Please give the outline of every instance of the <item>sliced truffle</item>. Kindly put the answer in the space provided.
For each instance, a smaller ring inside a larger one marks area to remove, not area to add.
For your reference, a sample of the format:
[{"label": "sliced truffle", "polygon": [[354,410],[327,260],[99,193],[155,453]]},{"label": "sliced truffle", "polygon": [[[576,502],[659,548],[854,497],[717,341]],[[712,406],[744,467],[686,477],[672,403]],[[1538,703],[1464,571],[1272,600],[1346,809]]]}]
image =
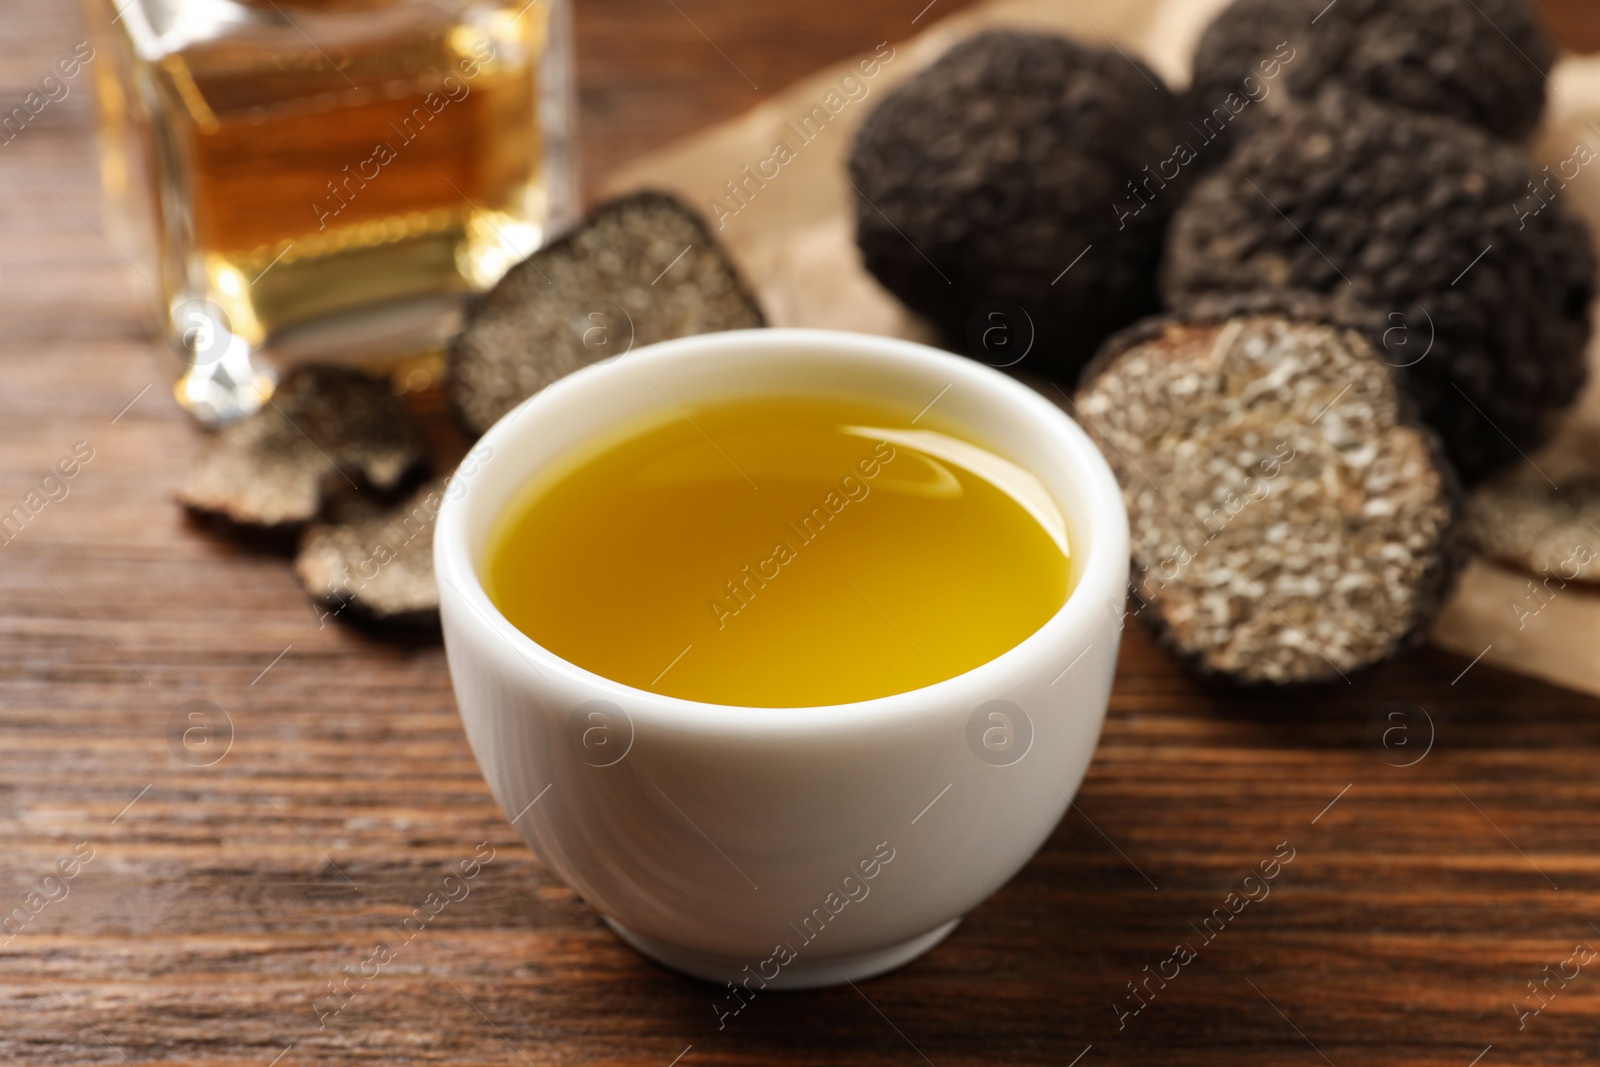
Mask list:
[{"label": "sliced truffle", "polygon": [[1245,683],[1289,684],[1340,679],[1384,660],[1419,637],[1442,603],[1464,561],[1459,533],[1460,491],[1431,431],[1407,419],[1407,401],[1363,332],[1293,315],[1258,312],[1227,318],[1190,317],[1151,320],[1113,339],[1085,376],[1075,411],[1115,469],[1131,519],[1133,567],[1128,608],[1202,670]]},{"label": "sliced truffle", "polygon": [[511,269],[469,315],[464,330],[451,345],[447,383],[451,399],[468,428],[481,433],[524,399],[572,371],[646,344],[695,334],[764,326],[761,309],[725,252],[698,216],[671,196],[645,191],[597,208],[582,225]]},{"label": "sliced truffle", "polygon": [[1477,550],[1501,563],[1564,583],[1570,581],[1600,584],[1600,479],[1592,476],[1555,487],[1534,472],[1515,471],[1481,486],[1471,495],[1468,505],[1468,534]]},{"label": "sliced truffle", "polygon": [[396,628],[424,628],[437,624],[438,597],[432,561],[433,534],[438,512],[443,503],[446,479],[435,477],[393,507],[385,508],[369,500],[350,501],[333,521],[313,524],[304,533],[294,570],[313,601],[323,609],[325,618],[374,623]]},{"label": "sliced truffle", "polygon": [[1518,149],[1453,120],[1383,108],[1347,94],[1331,92],[1273,118],[1242,143],[1224,167],[1200,182],[1173,221],[1163,279],[1168,302],[1178,305],[1197,295],[1284,287],[1322,292],[1340,302],[1376,309],[1389,323],[1382,352],[1403,376],[1424,417],[1438,430],[1463,477],[1471,483],[1537,445],[1547,436],[1550,413],[1571,403],[1586,377],[1585,358],[1597,266],[1586,226],[1556,198],[1534,195],[1528,158]]},{"label": "sliced truffle", "polygon": [[1547,77],[1556,52],[1529,0],[1295,0],[1238,0],[1219,14],[1204,33],[1195,54],[1193,80],[1187,96],[1196,124],[1205,123],[1205,137],[1239,126],[1248,128],[1262,110],[1270,110],[1287,95],[1307,101],[1331,84],[1394,107],[1453,118],[1510,141],[1525,140],[1538,125],[1545,102]]},{"label": "sliced truffle", "polygon": [[288,372],[267,404],[245,420],[220,431],[178,494],[181,503],[195,511],[249,526],[280,527],[299,525],[316,517],[330,493],[351,490],[393,491],[428,462],[423,431],[395,396],[388,382],[339,366],[304,366]]},{"label": "sliced truffle", "polygon": [[1155,281],[1166,223],[1179,201],[1185,172],[1174,156],[1177,102],[1152,71],[1129,57],[1046,35],[1002,30],[967,39],[892,93],[868,117],[853,150],[848,172],[856,191],[857,238],[867,268],[893,294],[937,325],[951,346],[987,361],[1000,354],[986,344],[990,313],[1010,338],[1033,336],[1026,367],[1071,382],[1105,336],[1157,309]]}]

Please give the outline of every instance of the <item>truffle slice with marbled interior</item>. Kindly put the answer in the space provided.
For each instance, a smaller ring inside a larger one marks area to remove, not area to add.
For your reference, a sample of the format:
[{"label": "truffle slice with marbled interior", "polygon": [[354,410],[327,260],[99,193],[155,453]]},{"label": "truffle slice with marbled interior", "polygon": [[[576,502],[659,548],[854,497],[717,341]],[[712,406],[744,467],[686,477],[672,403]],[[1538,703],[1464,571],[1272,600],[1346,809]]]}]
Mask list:
[{"label": "truffle slice with marbled interior", "polygon": [[1539,576],[1565,582],[1600,583],[1600,478],[1591,475],[1554,484],[1532,465],[1517,468],[1476,489],[1469,499],[1469,536],[1476,549],[1495,560]]},{"label": "truffle slice with marbled interior", "polygon": [[447,383],[452,402],[468,427],[479,434],[527,397],[573,371],[651,343],[692,335],[766,325],[760,307],[727,255],[698,215],[669,195],[644,191],[599,207],[579,227],[516,266],[475,307],[451,347]]},{"label": "truffle slice with marbled interior", "polygon": [[1076,401],[1077,413],[1116,471],[1129,510],[1134,558],[1129,611],[1146,620],[1168,644],[1200,669],[1244,683],[1284,684],[1336,680],[1382,661],[1418,637],[1437,611],[1463,562],[1458,531],[1460,491],[1432,432],[1411,420],[1405,398],[1363,331],[1280,314],[1257,313],[1211,320],[1203,316],[1151,320],[1113,339],[1091,367]]},{"label": "truffle slice with marbled interior", "polygon": [[191,511],[250,527],[287,528],[315,519],[332,494],[371,489],[383,493],[399,490],[409,476],[427,466],[426,442],[421,428],[396,397],[388,382],[350,369],[332,366],[304,366],[288,372],[267,404],[245,420],[219,432],[177,495]]},{"label": "truffle slice with marbled interior", "polygon": [[322,609],[323,618],[376,623],[389,628],[426,628],[437,624],[438,598],[432,561],[434,530],[448,482],[444,478],[430,479],[393,507],[386,508],[370,500],[352,500],[335,515],[306,529],[294,568],[311,599]]}]

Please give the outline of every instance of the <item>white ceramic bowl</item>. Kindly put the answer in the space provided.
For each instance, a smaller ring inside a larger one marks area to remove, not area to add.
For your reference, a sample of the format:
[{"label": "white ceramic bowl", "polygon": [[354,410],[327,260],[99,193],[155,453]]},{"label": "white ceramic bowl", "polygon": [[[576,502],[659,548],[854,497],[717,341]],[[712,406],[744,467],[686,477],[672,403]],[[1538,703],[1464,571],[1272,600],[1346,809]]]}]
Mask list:
[{"label": "white ceramic bowl", "polygon": [[[1099,738],[1116,661],[1129,559],[1128,525],[1117,483],[1092,442],[1061,410],[1025,386],[977,363],[910,342],[837,332],[773,329],[712,334],[658,344],[573,374],[528,400],[493,427],[452,484],[436,530],[435,558],[449,666],[467,735],[492,792],[535,852],[640,952],[682,972],[751,989],[812,987],[862,978],[900,965],[932,947],[971,909],[1011,877],[1046,840],[1081,781]],[[984,666],[923,689],[854,704],[813,708],[755,709],[703,704],[633,689],[567,663],[522,634],[492,605],[477,576],[491,525],[516,490],[549,462],[598,436],[661,410],[664,395],[680,406],[736,396],[818,393],[884,400],[916,410],[938,396],[939,419],[1038,476],[1066,516],[1078,583],[1063,608],[1026,641]]]}]

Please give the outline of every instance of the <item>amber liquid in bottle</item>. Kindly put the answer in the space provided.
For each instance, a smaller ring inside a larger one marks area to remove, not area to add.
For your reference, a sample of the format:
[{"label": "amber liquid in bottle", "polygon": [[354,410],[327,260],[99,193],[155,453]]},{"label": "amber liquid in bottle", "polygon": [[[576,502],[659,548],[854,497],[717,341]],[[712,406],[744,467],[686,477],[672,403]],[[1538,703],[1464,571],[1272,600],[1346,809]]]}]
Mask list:
[{"label": "amber liquid in bottle", "polygon": [[107,186],[117,199],[144,204],[165,309],[202,299],[223,310],[229,330],[282,363],[322,357],[321,348],[379,363],[437,350],[463,293],[485,288],[541,244],[550,225],[570,208],[570,173],[547,158],[552,113],[547,64],[567,62],[550,50],[562,12],[547,0],[503,4],[444,0],[88,0],[106,61],[97,65]]}]

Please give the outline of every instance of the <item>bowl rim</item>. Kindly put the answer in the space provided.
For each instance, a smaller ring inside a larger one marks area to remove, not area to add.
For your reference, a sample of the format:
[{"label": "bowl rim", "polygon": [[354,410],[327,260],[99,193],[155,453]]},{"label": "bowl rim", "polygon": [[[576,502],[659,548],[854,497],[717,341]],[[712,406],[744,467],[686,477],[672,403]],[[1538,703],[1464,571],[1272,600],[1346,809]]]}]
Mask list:
[{"label": "bowl rim", "polygon": [[[493,425],[474,447],[492,450],[461,493],[445,493],[435,528],[434,558],[443,618],[447,600],[459,599],[489,637],[533,667],[546,685],[556,677],[569,688],[620,705],[633,722],[719,734],[789,732],[845,727],[857,729],[923,717],[934,707],[1002,698],[1044,670],[1056,649],[1077,634],[1088,644],[1067,650],[1071,665],[1093,648],[1093,636],[1107,623],[1122,627],[1115,606],[1124,602],[1130,533],[1120,486],[1098,447],[1066,412],[1030,386],[979,362],[913,341],[846,331],[797,328],[762,328],[697,335],[652,344],[567,375],[521,402]],[[592,401],[614,375],[644,373],[655,367],[706,360],[770,359],[805,345],[878,361],[895,369],[928,371],[984,393],[988,403],[1012,406],[1015,417],[1028,420],[1064,450],[1092,532],[1072,545],[1075,555],[1086,540],[1088,556],[1079,563],[1078,583],[1059,610],[1023,641],[982,665],[927,686],[852,703],[778,708],[706,703],[642,690],[584,669],[546,649],[507,620],[488,596],[471,558],[466,525],[472,498],[484,492],[481,468],[512,459],[517,441],[536,431],[538,408]],[[447,646],[454,628],[449,620],[441,620]]]}]

